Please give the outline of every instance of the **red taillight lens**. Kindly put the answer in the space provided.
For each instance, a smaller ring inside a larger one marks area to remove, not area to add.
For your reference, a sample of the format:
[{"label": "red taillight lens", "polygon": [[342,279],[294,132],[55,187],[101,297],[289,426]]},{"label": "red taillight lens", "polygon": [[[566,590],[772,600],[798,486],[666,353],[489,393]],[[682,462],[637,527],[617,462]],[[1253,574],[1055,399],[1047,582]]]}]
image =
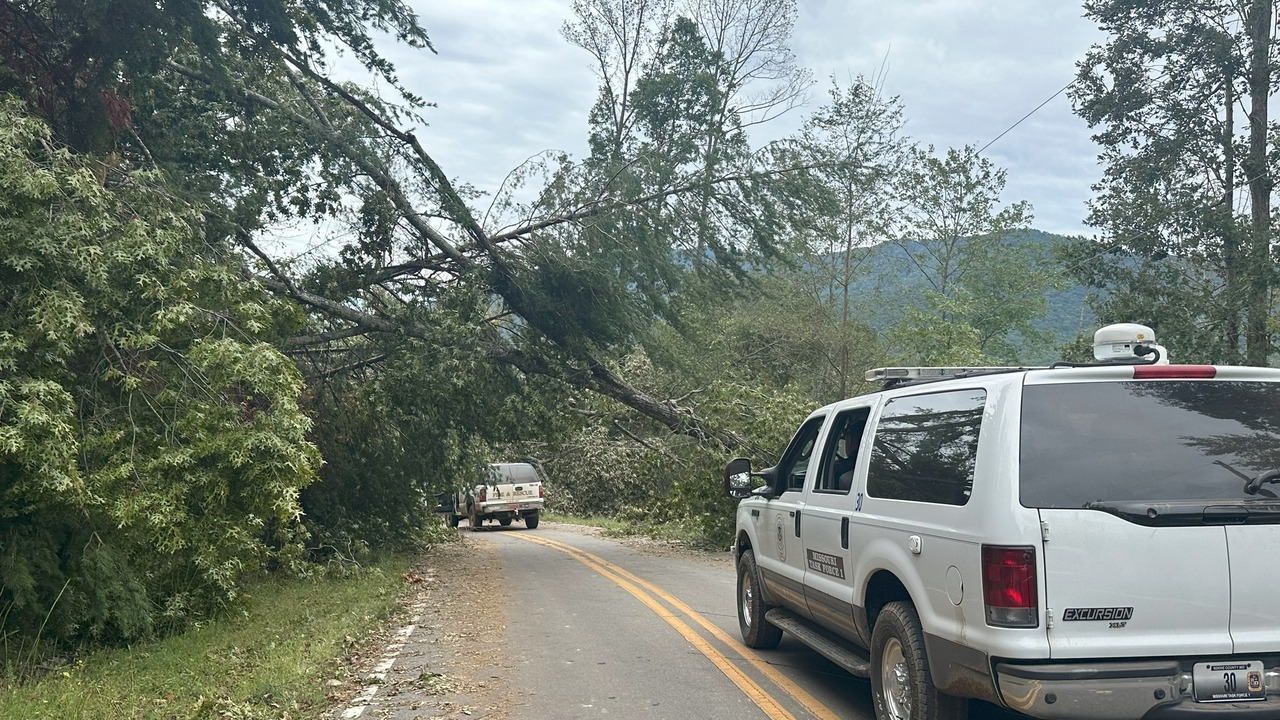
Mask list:
[{"label": "red taillight lens", "polygon": [[540,498],[544,498],[544,492],[543,487],[539,484],[538,491],[538,497]]},{"label": "red taillight lens", "polygon": [[487,502],[487,487],[481,487],[479,495],[479,502]]},{"label": "red taillight lens", "polygon": [[1216,367],[1209,365],[1139,365],[1134,367],[1134,379],[1211,379],[1216,377]]},{"label": "red taillight lens", "polygon": [[1003,627],[1036,627],[1038,623],[1037,574],[1034,547],[1009,547],[984,545],[981,550],[984,600],[986,608],[986,620],[989,625]]}]

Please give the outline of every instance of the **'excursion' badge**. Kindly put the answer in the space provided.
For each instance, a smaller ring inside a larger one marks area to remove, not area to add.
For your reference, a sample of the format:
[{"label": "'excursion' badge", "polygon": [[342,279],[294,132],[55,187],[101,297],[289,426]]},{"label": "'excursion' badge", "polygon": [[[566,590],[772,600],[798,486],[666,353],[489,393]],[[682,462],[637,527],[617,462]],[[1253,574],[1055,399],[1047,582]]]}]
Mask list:
[{"label": "'excursion' badge", "polygon": [[1062,621],[1126,621],[1133,618],[1134,607],[1103,607],[1101,608],[1069,608],[1064,611]]}]

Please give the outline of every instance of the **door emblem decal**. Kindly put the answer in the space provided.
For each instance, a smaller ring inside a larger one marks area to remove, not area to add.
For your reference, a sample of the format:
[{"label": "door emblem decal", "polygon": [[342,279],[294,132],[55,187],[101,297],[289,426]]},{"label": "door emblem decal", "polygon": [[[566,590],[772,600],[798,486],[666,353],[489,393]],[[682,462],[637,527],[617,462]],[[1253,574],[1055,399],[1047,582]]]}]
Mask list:
[{"label": "door emblem decal", "polygon": [[778,512],[776,516],[776,554],[780,562],[786,562],[786,550],[784,530],[784,526],[782,517],[782,513]]},{"label": "door emblem decal", "polygon": [[809,570],[844,580],[845,576],[843,557],[809,549],[807,553],[807,566]]}]

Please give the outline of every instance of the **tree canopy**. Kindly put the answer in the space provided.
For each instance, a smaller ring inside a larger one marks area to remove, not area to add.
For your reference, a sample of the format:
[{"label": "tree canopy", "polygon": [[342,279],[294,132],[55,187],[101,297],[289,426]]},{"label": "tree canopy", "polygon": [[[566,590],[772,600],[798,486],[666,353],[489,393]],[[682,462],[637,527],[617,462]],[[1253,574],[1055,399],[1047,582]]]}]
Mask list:
[{"label": "tree canopy", "polygon": [[[0,316],[0,634],[33,642],[52,607],[46,639],[130,641],[227,607],[251,573],[297,569],[302,560],[352,558],[369,549],[413,546],[429,518],[434,494],[472,483],[487,461],[532,459],[549,470],[552,501],[565,510],[615,513],[710,542],[724,542],[733,520],[717,481],[728,451],[769,457],[810,407],[857,393],[866,365],[937,359],[1018,360],[1036,334],[1032,323],[1054,278],[1045,258],[1016,240],[1031,218],[1025,203],[1005,203],[1003,172],[970,148],[935,151],[905,138],[903,105],[863,77],[836,84],[793,136],[758,144],[748,130],[803,107],[811,82],[790,51],[795,0],[579,0],[562,33],[597,71],[601,86],[587,126],[588,156],[544,155],[518,171],[535,193],[486,196],[440,165],[412,130],[430,101],[403,88],[382,49],[393,40],[429,55],[433,46],[408,4],[394,0],[309,0],[82,3],[47,0],[0,6],[3,114],[0,136],[4,311]],[[304,261],[272,250],[273,235],[288,222],[338,227],[339,248]],[[894,289],[869,276],[869,257],[895,246],[910,281]],[[362,63],[382,90],[335,79],[338,53]]]},{"label": "tree canopy", "polygon": [[1102,313],[1151,324],[1165,341],[1177,344],[1188,359],[1265,365],[1271,352],[1271,295],[1277,279],[1272,258],[1272,191],[1275,156],[1274,124],[1269,120],[1268,101],[1276,89],[1272,2],[1251,0],[1247,2],[1086,2],[1085,9],[1109,37],[1086,54],[1072,94],[1077,110],[1095,130],[1105,170],[1089,220],[1107,233],[1101,248],[1083,247],[1069,261],[1080,279],[1107,292]]}]

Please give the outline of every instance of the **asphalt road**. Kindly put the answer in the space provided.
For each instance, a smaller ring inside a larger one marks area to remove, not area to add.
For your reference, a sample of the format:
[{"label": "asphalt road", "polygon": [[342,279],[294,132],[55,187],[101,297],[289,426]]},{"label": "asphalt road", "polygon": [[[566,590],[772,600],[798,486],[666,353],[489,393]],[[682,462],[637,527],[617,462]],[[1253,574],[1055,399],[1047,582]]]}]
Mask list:
[{"label": "asphalt road", "polygon": [[[529,532],[517,523],[506,529],[495,525],[467,535],[499,553],[504,574],[505,683],[520,694],[511,716],[526,718],[690,719],[803,718],[874,718],[868,682],[853,677],[788,636],[776,650],[752,650],[741,644],[735,609],[735,575],[728,555],[707,558],[636,547],[550,524]],[[1019,717],[975,702],[970,718],[990,720]]]}]

